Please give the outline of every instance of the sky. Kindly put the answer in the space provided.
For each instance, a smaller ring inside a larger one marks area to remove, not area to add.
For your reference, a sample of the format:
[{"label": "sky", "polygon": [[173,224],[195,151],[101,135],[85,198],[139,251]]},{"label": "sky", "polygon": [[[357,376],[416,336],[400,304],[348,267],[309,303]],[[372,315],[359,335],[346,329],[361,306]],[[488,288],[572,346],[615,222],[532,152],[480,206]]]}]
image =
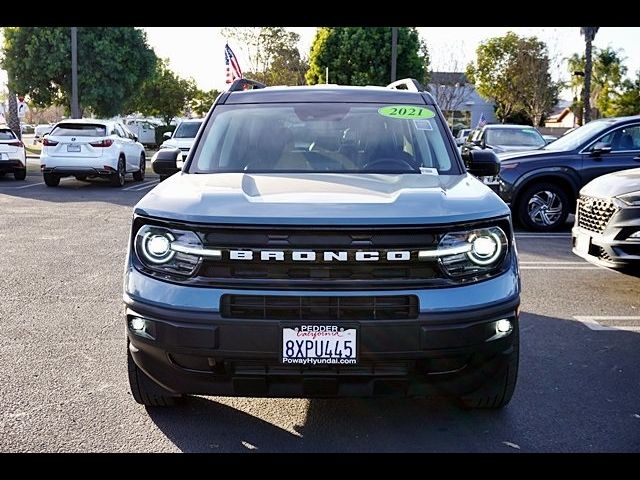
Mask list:
[{"label": "sky", "polygon": [[[520,35],[536,36],[547,44],[551,57],[555,60],[552,74],[555,79],[569,80],[564,59],[585,49],[579,27],[419,27],[418,31],[429,47],[432,69],[436,71],[464,70],[467,64],[475,58],[475,50],[480,42],[491,37],[503,35],[510,30]],[[225,89],[224,38],[220,33],[220,27],[142,27],[147,33],[148,41],[158,56],[169,59],[171,68],[183,78],[192,77],[201,89]],[[601,27],[595,38],[594,45],[600,48],[612,47],[621,50],[630,77],[640,70],[640,27]],[[300,34],[299,49],[304,55],[308,55],[317,27],[285,27]],[[230,45],[238,57],[242,67],[248,64],[243,46],[230,41]],[[6,74],[0,70],[0,89],[4,89]],[[562,96],[567,97],[567,92]]]},{"label": "sky", "polygon": [[[467,64],[474,59],[477,46],[482,41],[495,36],[500,36],[511,30],[519,35],[536,36],[547,44],[551,57],[555,59],[552,75],[557,79],[568,80],[564,59],[575,53],[584,51],[584,41],[577,27],[419,27],[418,31],[429,47],[432,69],[436,71],[464,70]],[[223,49],[225,41],[217,27],[145,27],[149,43],[160,57],[169,58],[172,68],[182,76],[193,77],[202,89],[225,89],[225,70]],[[621,50],[631,76],[640,68],[640,27],[601,27],[595,38],[594,45],[600,48],[612,47]],[[301,35],[299,46],[301,53],[308,55],[317,27],[285,27]],[[230,45],[239,59],[241,66],[248,64],[243,46],[230,41]]]}]

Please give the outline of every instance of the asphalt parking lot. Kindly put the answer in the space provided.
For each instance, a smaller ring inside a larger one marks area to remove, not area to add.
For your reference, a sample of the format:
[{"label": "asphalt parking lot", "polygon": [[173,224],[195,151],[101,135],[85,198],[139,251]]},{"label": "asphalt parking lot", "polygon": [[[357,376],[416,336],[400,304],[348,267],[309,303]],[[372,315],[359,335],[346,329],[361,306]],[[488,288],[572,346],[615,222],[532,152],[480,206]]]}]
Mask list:
[{"label": "asphalt parking lot", "polygon": [[418,399],[367,399],[325,400],[194,397],[172,410],[146,409],[133,401],[127,382],[122,299],[122,275],[133,205],[158,183],[153,173],[142,183],[128,182],[122,190],[100,181],[63,180],[58,188],[46,188],[37,169],[37,160],[31,160],[27,182],[16,182],[9,176],[0,179],[0,243],[3,247],[0,276],[0,451],[217,452],[589,452],[640,452],[640,278],[600,269],[571,254],[569,227],[556,234],[517,233],[523,288],[520,377],[512,403],[501,412],[463,411],[443,401]]}]

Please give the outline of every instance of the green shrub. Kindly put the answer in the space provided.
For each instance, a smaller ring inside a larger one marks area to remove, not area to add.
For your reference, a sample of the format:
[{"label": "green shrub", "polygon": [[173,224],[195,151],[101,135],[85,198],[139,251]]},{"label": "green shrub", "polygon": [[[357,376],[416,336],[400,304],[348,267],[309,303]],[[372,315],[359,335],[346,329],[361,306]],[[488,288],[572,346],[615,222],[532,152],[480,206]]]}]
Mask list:
[{"label": "green shrub", "polygon": [[164,125],[166,126],[157,126],[155,129],[155,137],[156,143],[159,147],[164,141],[163,134],[166,132],[173,132],[177,126],[173,125],[167,125],[169,126]]}]

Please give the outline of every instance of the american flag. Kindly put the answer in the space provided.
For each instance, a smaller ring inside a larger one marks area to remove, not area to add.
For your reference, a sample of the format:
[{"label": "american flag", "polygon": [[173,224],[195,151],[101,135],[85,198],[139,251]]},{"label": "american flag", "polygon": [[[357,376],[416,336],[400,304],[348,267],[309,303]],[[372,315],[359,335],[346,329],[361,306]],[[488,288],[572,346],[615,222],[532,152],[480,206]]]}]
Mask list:
[{"label": "american flag", "polygon": [[485,126],[487,123],[487,121],[485,117],[484,112],[482,112],[477,125],[477,128],[481,128]]},{"label": "american flag", "polygon": [[242,72],[239,65],[237,58],[227,43],[225,46],[225,53],[226,75],[226,83],[229,84],[237,79],[242,78]]}]

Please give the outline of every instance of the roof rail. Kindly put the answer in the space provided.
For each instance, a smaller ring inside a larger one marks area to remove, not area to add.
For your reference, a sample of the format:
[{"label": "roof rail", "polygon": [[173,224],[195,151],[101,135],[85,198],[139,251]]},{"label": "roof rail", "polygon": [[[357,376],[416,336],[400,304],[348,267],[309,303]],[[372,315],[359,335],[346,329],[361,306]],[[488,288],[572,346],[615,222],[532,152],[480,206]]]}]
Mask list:
[{"label": "roof rail", "polygon": [[420,92],[425,91],[423,87],[416,79],[410,78],[406,78],[404,79],[398,80],[387,85],[387,88],[395,89],[400,90],[406,90],[416,92]]},{"label": "roof rail", "polygon": [[266,88],[265,84],[252,80],[244,78],[240,78],[235,80],[229,87],[228,92],[233,92],[246,90],[251,89],[261,89]]}]

